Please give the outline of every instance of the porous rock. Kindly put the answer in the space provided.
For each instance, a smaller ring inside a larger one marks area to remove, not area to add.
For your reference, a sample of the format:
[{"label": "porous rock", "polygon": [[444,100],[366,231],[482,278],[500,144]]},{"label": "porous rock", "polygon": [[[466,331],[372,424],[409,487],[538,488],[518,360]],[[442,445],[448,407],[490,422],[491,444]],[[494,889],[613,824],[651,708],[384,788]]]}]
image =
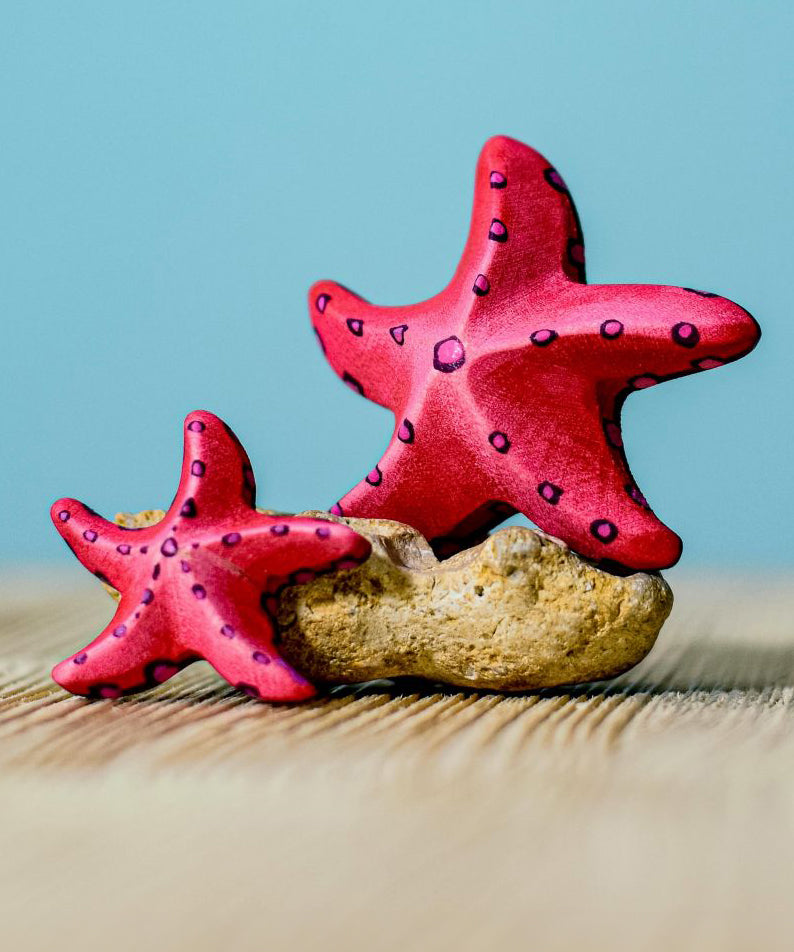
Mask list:
[{"label": "porous rock", "polygon": [[[279,652],[313,683],[338,684],[409,675],[471,688],[518,691],[612,678],[636,664],[649,652],[672,606],[672,591],[660,575],[643,573],[620,576],[598,568],[575,554],[563,543],[539,531],[517,526],[500,529],[479,545],[439,563],[423,536],[409,526],[388,520],[347,519],[314,510],[303,515],[346,523],[371,540],[374,549],[368,561],[354,570],[319,577],[309,583],[289,587],[281,592],[279,614]],[[133,516],[119,514],[121,524],[138,527],[157,520],[157,510]]]}]

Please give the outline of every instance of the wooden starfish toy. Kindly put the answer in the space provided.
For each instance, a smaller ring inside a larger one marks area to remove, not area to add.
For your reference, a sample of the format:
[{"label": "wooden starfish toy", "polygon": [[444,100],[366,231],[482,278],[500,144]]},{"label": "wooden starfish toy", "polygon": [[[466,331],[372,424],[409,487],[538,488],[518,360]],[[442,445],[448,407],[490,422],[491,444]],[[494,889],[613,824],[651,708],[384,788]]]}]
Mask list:
[{"label": "wooden starfish toy", "polygon": [[438,554],[447,555],[481,540],[489,529],[517,510],[588,558],[633,569],[661,569],[677,562],[682,541],[654,515],[631,475],[623,447],[620,422],[622,406],[628,395],[674,378],[723,365],[748,353],[759,340],[758,324],[742,307],[714,294],[681,287],[585,284],[583,238],[572,199],[560,175],[540,154],[518,141],[500,136],[487,141],[477,165],[471,230],[460,263],[448,287],[420,305],[376,307],[337,284],[322,281],[311,288],[308,305],[319,341],[334,370],[353,390],[394,412],[393,436],[380,462],[331,509],[337,514],[394,519],[411,524],[430,540]]},{"label": "wooden starfish toy", "polygon": [[247,454],[231,430],[218,418],[207,412],[192,412],[185,421],[185,446],[181,478],[175,499],[161,522],[148,528],[129,530],[110,523],[74,499],[60,499],[50,510],[56,527],[83,565],[122,594],[114,619],[89,646],[54,667],[53,678],[71,693],[112,699],[165,681],[193,660],[206,659],[228,682],[257,699],[295,702],[315,695],[315,688],[281,658],[274,644],[274,615],[278,591],[285,586],[308,582],[320,573],[354,568],[368,557],[371,543],[344,525],[309,518],[263,515],[254,510],[255,482]]}]

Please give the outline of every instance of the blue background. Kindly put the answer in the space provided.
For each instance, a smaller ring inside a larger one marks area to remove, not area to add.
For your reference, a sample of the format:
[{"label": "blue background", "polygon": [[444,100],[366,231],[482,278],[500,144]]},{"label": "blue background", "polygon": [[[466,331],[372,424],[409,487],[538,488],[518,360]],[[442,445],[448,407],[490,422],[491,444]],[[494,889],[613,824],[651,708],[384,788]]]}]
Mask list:
[{"label": "blue background", "polygon": [[590,281],[681,284],[715,290],[747,306],[765,329],[760,347],[741,363],[639,393],[626,405],[625,439],[635,476],[659,515],[685,538],[684,566],[791,565],[794,560],[792,414],[791,218],[793,6],[787,2],[462,2],[336,3],[196,2],[4,2],[0,15],[0,313],[2,317],[2,553],[4,560],[70,559],[49,523],[48,506],[59,495],[76,495],[106,514],[169,503],[179,474],[182,417],[193,408],[212,409],[234,426],[252,456],[263,504],[290,510],[328,506],[376,463],[392,429],[389,415],[343,387],[325,363],[311,334],[304,293],[315,278],[333,277],[380,304],[408,303],[434,294],[450,278],[467,233],[474,163],[487,136],[506,133],[536,146],[559,168],[573,192],[584,225]]}]

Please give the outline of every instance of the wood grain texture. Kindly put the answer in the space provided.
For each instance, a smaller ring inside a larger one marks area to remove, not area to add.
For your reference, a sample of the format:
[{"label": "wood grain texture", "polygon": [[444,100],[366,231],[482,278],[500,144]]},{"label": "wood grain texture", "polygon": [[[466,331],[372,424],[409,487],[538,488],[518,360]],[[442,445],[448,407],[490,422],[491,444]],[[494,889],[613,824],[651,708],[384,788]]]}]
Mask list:
[{"label": "wood grain texture", "polygon": [[98,631],[113,611],[100,586],[72,574],[45,580],[17,576],[0,581],[0,908],[7,947],[138,949],[144,943],[167,949],[467,949],[527,947],[542,949],[790,949],[794,917],[789,885],[794,851],[794,586],[791,578],[693,578],[678,572],[669,576],[678,601],[650,657],[627,676],[603,684],[512,697],[447,690],[413,682],[341,690],[296,708],[257,704],[231,690],[205,665],[196,665],[151,693],[110,703],[72,699],[49,680],[49,667]]}]

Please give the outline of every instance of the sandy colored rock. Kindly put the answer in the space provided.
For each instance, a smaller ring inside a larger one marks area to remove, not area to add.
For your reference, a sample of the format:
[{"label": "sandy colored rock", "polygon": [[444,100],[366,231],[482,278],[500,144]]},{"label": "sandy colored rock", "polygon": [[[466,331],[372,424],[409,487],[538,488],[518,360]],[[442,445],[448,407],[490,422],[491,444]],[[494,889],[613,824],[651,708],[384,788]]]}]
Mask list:
[{"label": "sandy colored rock", "polygon": [[[408,525],[385,520],[344,519],[313,510],[303,514],[348,524],[372,541],[373,555],[359,568],[286,589],[282,592],[279,615],[280,648],[284,657],[314,683],[340,684],[406,675],[476,688],[516,691],[610,678],[635,665],[649,652],[672,606],[672,592],[660,575],[640,573],[620,577],[598,569],[543,532],[514,526],[497,531],[481,544],[439,563],[424,538]],[[163,515],[155,510],[133,516],[119,514],[117,522],[132,527],[151,524]]]},{"label": "sandy colored rock", "polygon": [[639,662],[650,650],[672,606],[672,592],[660,575],[638,573],[621,577],[599,570],[544,533],[523,527],[509,527],[495,532],[484,543],[439,563],[424,538],[408,525],[384,520],[343,519],[311,511],[310,516],[344,522],[370,539],[374,550],[368,562],[352,572],[318,578],[308,585],[289,588],[282,595],[278,619],[281,632],[280,650],[287,659],[314,682],[346,683],[400,675],[412,675],[457,685],[511,691],[555,686],[615,676]]}]

